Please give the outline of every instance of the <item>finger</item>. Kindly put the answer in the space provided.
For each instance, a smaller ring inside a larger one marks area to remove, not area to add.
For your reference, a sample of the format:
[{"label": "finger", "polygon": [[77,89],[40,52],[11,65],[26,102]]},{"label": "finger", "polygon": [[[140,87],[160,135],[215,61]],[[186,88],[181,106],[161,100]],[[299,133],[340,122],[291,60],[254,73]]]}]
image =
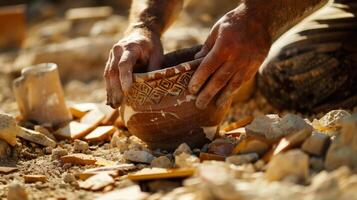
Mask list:
[{"label": "finger", "polygon": [[214,43],[217,37],[218,30],[217,28],[213,28],[206,40],[200,51],[195,54],[195,59],[197,59],[203,57],[207,55],[214,45]]},{"label": "finger", "polygon": [[233,75],[233,73],[232,72],[235,66],[233,62],[226,62],[226,63],[222,65],[209,81],[208,83],[200,93],[197,98],[196,103],[196,107],[200,109],[205,109],[210,102],[222,88],[227,85],[227,84]]},{"label": "finger", "polygon": [[128,92],[132,83],[132,73],[133,67],[137,61],[137,60],[139,56],[136,50],[133,51],[125,50],[122,55],[120,60],[118,64],[120,79],[120,84],[124,93]]},{"label": "finger", "polygon": [[110,103],[111,107],[116,108],[118,107],[121,102],[122,98],[122,90],[120,86],[119,74],[119,70],[117,66],[117,64],[119,60],[122,55],[122,48],[118,46],[116,47],[114,47],[111,54],[112,58],[109,69],[109,77]]},{"label": "finger", "polygon": [[112,61],[112,52],[110,52],[109,55],[109,57],[107,61],[103,76],[104,76],[105,84],[106,84],[107,100],[107,105],[111,105],[112,93],[110,85],[109,72],[110,65]]},{"label": "finger", "polygon": [[163,54],[162,50],[157,51],[159,52],[153,54],[150,58],[149,63],[148,71],[152,71],[160,69],[163,59]]},{"label": "finger", "polygon": [[202,86],[210,76],[210,75],[214,73],[221,64],[223,64],[224,60],[222,54],[222,49],[220,43],[216,43],[212,49],[203,60],[197,69],[190,81],[189,86],[189,92],[196,95]]}]

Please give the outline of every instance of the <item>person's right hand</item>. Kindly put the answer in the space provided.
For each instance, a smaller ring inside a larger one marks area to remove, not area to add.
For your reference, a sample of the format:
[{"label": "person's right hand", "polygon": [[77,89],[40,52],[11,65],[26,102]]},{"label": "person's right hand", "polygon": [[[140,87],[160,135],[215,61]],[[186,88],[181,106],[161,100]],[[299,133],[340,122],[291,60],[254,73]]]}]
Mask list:
[{"label": "person's right hand", "polygon": [[160,35],[142,28],[137,28],[130,31],[118,42],[111,49],[104,73],[104,77],[106,82],[107,98],[107,104],[114,108],[119,107],[124,94],[129,91],[132,83],[132,75],[134,66],[138,63],[148,66],[148,72],[157,69],[161,64],[163,57],[163,51],[160,39]]}]

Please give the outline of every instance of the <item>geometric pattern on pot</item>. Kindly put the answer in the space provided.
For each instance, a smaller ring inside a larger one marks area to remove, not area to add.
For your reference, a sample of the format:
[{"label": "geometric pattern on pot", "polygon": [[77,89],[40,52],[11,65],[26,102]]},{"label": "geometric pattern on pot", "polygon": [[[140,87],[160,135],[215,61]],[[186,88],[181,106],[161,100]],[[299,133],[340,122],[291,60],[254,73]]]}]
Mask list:
[{"label": "geometric pattern on pot", "polygon": [[128,99],[128,103],[132,105],[136,104],[137,105],[142,105],[146,103],[149,104],[159,104],[165,96],[180,96],[183,91],[187,89],[190,80],[194,72],[193,69],[192,71],[184,72],[171,77],[166,78],[162,78],[150,81],[142,82],[134,82],[129,92]]}]

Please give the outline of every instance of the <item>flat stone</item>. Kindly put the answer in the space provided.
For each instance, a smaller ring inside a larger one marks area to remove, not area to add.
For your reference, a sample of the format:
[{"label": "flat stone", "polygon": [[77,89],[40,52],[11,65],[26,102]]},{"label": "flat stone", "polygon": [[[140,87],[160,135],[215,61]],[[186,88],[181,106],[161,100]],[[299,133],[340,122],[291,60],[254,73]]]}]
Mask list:
[{"label": "flat stone", "polygon": [[233,155],[226,158],[225,161],[228,163],[236,165],[240,165],[248,163],[251,163],[257,161],[259,159],[259,155],[256,153],[248,153],[250,154]]},{"label": "flat stone", "polygon": [[72,121],[64,127],[55,132],[55,135],[61,137],[61,138],[72,139],[79,139],[83,137],[93,130],[93,128],[91,125],[87,124],[80,123],[75,121]]},{"label": "flat stone", "polygon": [[28,199],[28,195],[26,190],[24,186],[18,183],[14,182],[12,183],[10,183],[8,187],[7,199],[10,200],[26,200]]},{"label": "flat stone", "polygon": [[191,149],[186,143],[181,143],[183,144],[180,144],[174,152],[173,154],[174,156],[178,155],[182,153],[192,154],[192,150]]},{"label": "flat stone", "polygon": [[146,163],[150,164],[155,157],[150,153],[146,151],[140,150],[127,150],[129,151],[125,151],[123,156],[124,156],[125,159],[134,162],[142,163]]},{"label": "flat stone", "polygon": [[346,119],[342,122],[341,134],[337,135],[335,140],[333,141],[328,150],[326,155],[325,164],[326,169],[331,170],[336,169],[342,165],[348,166],[352,169],[357,169],[357,156],[356,158],[357,152],[357,114],[355,114],[350,117]]},{"label": "flat stone", "polygon": [[208,153],[202,152],[200,152],[199,157],[199,158],[201,162],[209,160],[222,161],[226,160],[225,159],[225,156],[223,156],[215,154]]},{"label": "flat stone", "polygon": [[294,177],[298,180],[300,181],[304,181],[307,179],[309,172],[309,158],[306,154],[299,150],[290,150],[288,151],[274,156],[268,165],[266,172],[266,176],[267,180],[272,181],[279,181],[284,179],[285,178],[290,177]]},{"label": "flat stone", "polygon": [[195,171],[193,168],[187,168],[173,169],[153,168],[145,168],[135,173],[129,174],[128,175],[128,179],[129,179],[133,181],[155,180],[163,179],[180,178],[184,178],[189,177],[193,175]]},{"label": "flat stone", "polygon": [[95,199],[96,200],[142,200],[146,199],[149,195],[150,194],[141,191],[139,186],[138,185],[135,185],[124,188],[115,190],[102,195]]},{"label": "flat stone", "polygon": [[83,138],[84,140],[92,142],[95,141],[101,141],[108,140],[110,137],[116,130],[114,126],[100,126],[98,127],[92,131],[87,135]]},{"label": "flat stone", "polygon": [[330,138],[328,135],[320,133],[313,133],[310,137],[306,139],[302,146],[302,150],[308,153],[309,154],[317,156],[323,156],[326,152],[327,149],[330,144]]},{"label": "flat stone", "polygon": [[16,136],[21,130],[17,125],[16,121],[12,116],[2,113],[0,113],[0,138],[8,143],[13,146],[16,145]]},{"label": "flat stone", "polygon": [[76,139],[73,144],[73,148],[74,152],[86,152],[89,148],[89,144],[87,142]]},{"label": "flat stone", "polygon": [[304,129],[286,136],[281,139],[278,144],[274,150],[273,155],[276,155],[284,151],[300,146],[311,134],[311,130],[309,129]]},{"label": "flat stone", "polygon": [[47,177],[43,175],[24,175],[25,184],[26,183],[30,183],[41,182],[45,182],[47,181]]},{"label": "flat stone", "polygon": [[79,183],[80,188],[96,191],[102,189],[107,186],[112,184],[115,182],[113,178],[109,175],[106,173],[99,173],[89,178],[83,182]]},{"label": "flat stone", "polygon": [[184,153],[178,154],[180,155],[175,156],[175,165],[181,168],[189,168],[194,167],[198,165],[200,161],[196,156],[190,154]]},{"label": "flat stone", "polygon": [[6,142],[4,140],[0,139],[0,160],[8,158],[11,154],[11,150],[10,145]]},{"label": "flat stone", "polygon": [[55,141],[43,134],[39,132],[32,130],[24,128],[21,127],[22,131],[19,132],[17,136],[18,136],[24,139],[34,143],[39,144],[43,146],[50,147],[56,147],[57,144],[56,141]]},{"label": "flat stone", "polygon": [[151,167],[158,168],[172,168],[173,166],[173,164],[170,159],[166,156],[161,156],[159,157],[158,157],[152,160],[151,165]]},{"label": "flat stone", "polygon": [[79,153],[75,154],[71,154],[63,156],[60,159],[62,162],[67,163],[75,164],[80,165],[92,165],[96,163],[97,159],[94,157],[90,155]]},{"label": "flat stone", "polygon": [[286,135],[303,130],[303,129],[307,129],[312,131],[312,126],[306,123],[304,119],[296,115],[288,114],[281,118],[277,115],[268,115],[255,118],[252,123],[246,126],[245,128],[247,135],[258,136],[263,137],[269,140],[273,140],[278,139]]},{"label": "flat stone", "polygon": [[209,146],[208,149],[209,154],[210,153],[215,154],[223,156],[227,156],[231,154],[233,150],[236,145],[236,144],[234,141],[226,139],[220,139],[222,138],[214,140]]},{"label": "flat stone", "polygon": [[17,167],[8,167],[0,166],[0,173],[5,174],[9,174],[10,173],[18,170]]},{"label": "flat stone", "polygon": [[122,173],[131,171],[138,168],[135,165],[131,164],[118,164],[120,165],[115,165],[111,166],[101,167],[88,169],[80,173],[79,177],[81,180],[85,180],[90,177],[99,173],[106,173],[111,176],[114,177],[121,175]]},{"label": "flat stone", "polygon": [[232,154],[241,154],[254,153],[258,153],[259,155],[263,155],[264,153],[268,151],[271,145],[268,141],[255,137],[248,137],[239,142],[236,146],[233,151]]}]

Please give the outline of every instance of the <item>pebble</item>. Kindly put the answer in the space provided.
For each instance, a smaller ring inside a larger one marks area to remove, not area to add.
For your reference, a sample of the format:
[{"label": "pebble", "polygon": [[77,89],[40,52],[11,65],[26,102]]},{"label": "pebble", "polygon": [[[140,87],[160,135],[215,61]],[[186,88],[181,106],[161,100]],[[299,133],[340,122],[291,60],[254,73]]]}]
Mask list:
[{"label": "pebble", "polygon": [[128,146],[129,146],[127,137],[121,136],[120,136],[117,134],[113,135],[113,136],[111,140],[111,144],[112,148],[118,148],[118,150],[122,153],[126,151],[127,149],[128,151]]},{"label": "pebble", "polygon": [[181,168],[189,168],[197,166],[200,162],[199,158],[190,154],[184,153],[178,154],[180,155],[175,156],[175,165]]},{"label": "pebble", "polygon": [[332,110],[326,114],[321,118],[318,121],[314,120],[313,122],[314,128],[325,130],[329,130],[328,129],[332,130],[336,130],[341,127],[341,122],[345,119],[351,116],[352,115],[348,112],[344,110]]},{"label": "pebble", "polygon": [[51,160],[57,160],[61,157],[67,155],[68,155],[68,151],[67,149],[57,148],[52,150]]},{"label": "pebble", "polygon": [[53,148],[51,147],[45,147],[43,150],[44,153],[48,155],[52,154]]},{"label": "pebble", "polygon": [[9,200],[26,200],[28,199],[28,195],[24,186],[18,183],[14,182],[15,183],[11,183],[8,187],[8,191],[7,198]]},{"label": "pebble", "polygon": [[331,170],[336,169],[341,166],[345,165],[350,167],[352,169],[357,169],[357,156],[356,158],[357,152],[357,114],[355,114],[350,117],[342,122],[341,134],[337,135],[335,140],[333,141],[328,150],[326,155],[325,164],[326,169]]},{"label": "pebble", "polygon": [[155,157],[150,153],[146,151],[138,150],[126,150],[123,155],[125,159],[133,162],[144,163],[150,164]]},{"label": "pebble", "polygon": [[80,140],[76,139],[73,144],[73,151],[76,152],[86,152],[89,148],[89,146],[87,142]]},{"label": "pebble", "polygon": [[249,137],[245,139],[239,142],[239,143],[234,149],[232,153],[233,154],[242,154],[253,153],[257,153],[260,155],[264,155],[269,149],[271,145],[266,142],[256,138],[252,137]]},{"label": "pebble", "polygon": [[277,115],[268,115],[255,118],[252,123],[246,126],[245,128],[247,135],[258,136],[263,137],[269,140],[273,140],[278,139],[286,135],[305,129],[312,130],[312,126],[306,123],[306,121],[297,115],[291,114],[286,114],[282,119]]},{"label": "pebble", "polygon": [[240,165],[248,163],[251,163],[257,161],[259,159],[259,155],[256,153],[248,153],[250,154],[234,155],[230,156],[226,158],[226,162],[232,164],[236,165]]},{"label": "pebble", "polygon": [[272,181],[277,181],[282,180],[287,177],[290,176],[294,176],[300,181],[304,181],[307,179],[309,172],[309,158],[305,153],[300,150],[290,150],[288,151],[274,156],[268,165],[266,172],[266,176],[267,180]]},{"label": "pebble", "polygon": [[5,141],[9,144],[13,146],[16,145],[16,138],[17,134],[22,130],[17,126],[15,119],[11,116],[3,113],[0,113],[0,139],[4,140]]},{"label": "pebble", "polygon": [[95,191],[102,189],[107,186],[112,184],[115,182],[113,178],[109,175],[105,173],[99,173],[95,175],[82,182],[79,183],[80,188],[87,189],[89,189]]},{"label": "pebble", "polygon": [[1,139],[0,140],[0,160],[5,159],[9,157],[10,157],[11,153],[11,149],[8,143]]},{"label": "pebble", "polygon": [[64,183],[71,183],[76,182],[76,179],[74,175],[70,173],[66,172],[65,171],[62,175],[62,179]]},{"label": "pebble", "polygon": [[223,156],[227,156],[231,154],[235,146],[236,146],[235,141],[230,140],[221,138],[214,140],[210,145],[209,143],[208,152],[211,153]]},{"label": "pebble", "polygon": [[302,150],[308,153],[309,154],[316,156],[320,156],[324,155],[327,149],[330,144],[330,138],[328,135],[320,133],[313,133],[310,137],[306,139],[302,146]]},{"label": "pebble", "polygon": [[152,160],[151,165],[151,167],[162,168],[172,168],[173,166],[173,164],[170,159],[166,156],[161,156],[159,157],[158,157]]},{"label": "pebble", "polygon": [[192,154],[192,150],[191,149],[186,143],[181,143],[183,144],[180,144],[174,152],[173,155],[176,156],[182,153],[191,154]]}]

